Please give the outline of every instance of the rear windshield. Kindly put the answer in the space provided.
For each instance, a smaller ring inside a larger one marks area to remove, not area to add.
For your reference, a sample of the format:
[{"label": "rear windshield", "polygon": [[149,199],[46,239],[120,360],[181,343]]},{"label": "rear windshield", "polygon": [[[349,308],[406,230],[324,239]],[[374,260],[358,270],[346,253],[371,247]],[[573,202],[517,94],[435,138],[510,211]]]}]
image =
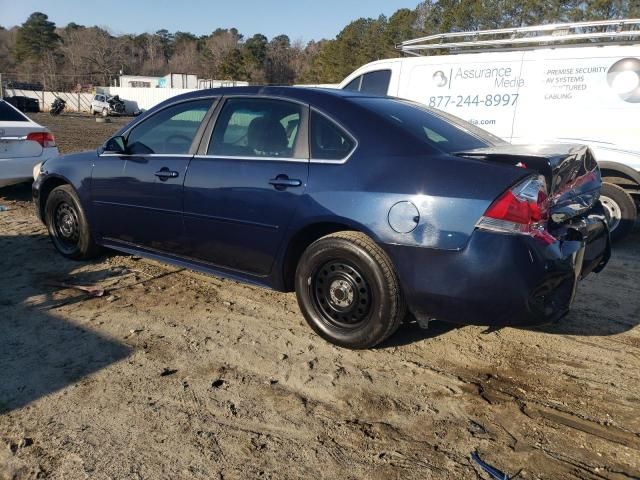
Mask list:
[{"label": "rear windshield", "polygon": [[373,112],[390,120],[408,131],[419,139],[424,141],[436,149],[448,153],[492,146],[506,143],[505,141],[461,119],[441,111],[437,111],[417,103],[396,99],[368,98],[352,98],[354,102]]},{"label": "rear windshield", "polygon": [[23,115],[18,111],[4,101],[0,101],[0,121],[28,121],[28,118]]}]

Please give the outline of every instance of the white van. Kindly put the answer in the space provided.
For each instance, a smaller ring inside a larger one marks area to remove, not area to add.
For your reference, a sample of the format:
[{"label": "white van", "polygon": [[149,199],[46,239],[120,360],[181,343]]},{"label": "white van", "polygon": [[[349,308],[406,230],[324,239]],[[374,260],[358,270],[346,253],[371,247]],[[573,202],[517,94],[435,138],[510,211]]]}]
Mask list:
[{"label": "white van", "polygon": [[[363,66],[347,77],[338,87],[344,89],[400,97],[451,113],[485,129],[513,143],[535,143],[564,142],[586,144],[590,146],[600,165],[604,179],[609,185],[603,185],[602,200],[612,217],[611,226],[614,237],[621,237],[632,229],[640,203],[640,29],[630,36],[636,39],[634,43],[621,45],[577,46],[570,48],[553,48],[546,46],[511,51],[479,49],[474,52],[392,59],[373,62]],[[408,53],[420,52],[419,45],[433,36],[399,44]],[[440,43],[447,34],[434,36]],[[442,47],[442,43],[426,49],[434,50]],[[517,29],[509,29],[512,40]],[[473,32],[475,39],[484,32]]]}]

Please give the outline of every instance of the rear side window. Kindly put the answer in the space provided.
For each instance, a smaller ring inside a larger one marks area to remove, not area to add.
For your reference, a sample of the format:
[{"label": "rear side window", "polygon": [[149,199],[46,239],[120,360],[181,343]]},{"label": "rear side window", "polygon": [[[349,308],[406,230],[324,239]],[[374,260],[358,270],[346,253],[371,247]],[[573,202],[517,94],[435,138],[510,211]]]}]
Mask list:
[{"label": "rear side window", "polygon": [[28,118],[4,101],[0,101],[0,121],[25,122],[29,121]]},{"label": "rear side window", "polygon": [[313,110],[310,117],[310,136],[311,158],[315,160],[332,160],[337,161],[345,159],[355,147],[355,141],[340,127],[335,123],[323,115]]},{"label": "rear side window", "polygon": [[368,110],[390,121],[436,149],[448,153],[501,144],[505,142],[497,137],[456,117],[446,115],[441,112],[434,112],[425,107],[411,102],[386,98],[359,98],[353,100]]},{"label": "rear side window", "polygon": [[380,70],[365,74],[362,78],[362,82],[360,88],[361,92],[377,95],[386,96],[388,92],[391,75],[391,70]]},{"label": "rear side window", "polygon": [[234,157],[273,157],[292,158],[298,136],[302,110],[302,106],[295,103],[278,100],[250,98],[234,98],[228,100],[219,114],[207,154]]},{"label": "rear side window", "polygon": [[127,150],[129,154],[187,154],[204,117],[211,106],[213,99],[204,99],[180,103],[164,109],[156,113],[132,129],[127,138]]}]

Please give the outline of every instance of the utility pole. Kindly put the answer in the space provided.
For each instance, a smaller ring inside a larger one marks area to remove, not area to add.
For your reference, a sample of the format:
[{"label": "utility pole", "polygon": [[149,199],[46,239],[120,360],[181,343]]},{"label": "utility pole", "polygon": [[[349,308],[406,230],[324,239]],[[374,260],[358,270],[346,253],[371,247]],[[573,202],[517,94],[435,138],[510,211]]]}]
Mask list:
[{"label": "utility pole", "polygon": [[4,99],[3,98],[3,90],[2,77],[2,73],[0,73],[0,100]]}]

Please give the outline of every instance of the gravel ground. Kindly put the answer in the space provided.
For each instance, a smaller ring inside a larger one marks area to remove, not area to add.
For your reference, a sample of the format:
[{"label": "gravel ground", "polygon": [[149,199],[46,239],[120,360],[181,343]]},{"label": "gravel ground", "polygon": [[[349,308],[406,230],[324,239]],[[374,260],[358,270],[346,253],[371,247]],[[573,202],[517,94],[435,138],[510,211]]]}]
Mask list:
[{"label": "gravel ground", "polygon": [[[0,217],[0,478],[109,479],[217,479],[276,478],[458,479],[488,478],[469,457],[476,449],[486,461],[518,479],[630,479],[640,478],[640,231],[616,248],[608,269],[581,282],[573,312],[556,325],[533,329],[457,327],[437,322],[426,332],[409,323],[381,348],[356,352],[335,348],[312,334],[299,312],[294,295],[272,292],[112,252],[91,263],[70,262],[57,255],[31,208],[28,186],[0,189],[0,204],[10,207]],[[125,121],[97,125],[91,118],[37,115],[36,120],[51,127],[63,152],[95,147]],[[107,294],[96,299],[61,283],[102,286]]]}]

